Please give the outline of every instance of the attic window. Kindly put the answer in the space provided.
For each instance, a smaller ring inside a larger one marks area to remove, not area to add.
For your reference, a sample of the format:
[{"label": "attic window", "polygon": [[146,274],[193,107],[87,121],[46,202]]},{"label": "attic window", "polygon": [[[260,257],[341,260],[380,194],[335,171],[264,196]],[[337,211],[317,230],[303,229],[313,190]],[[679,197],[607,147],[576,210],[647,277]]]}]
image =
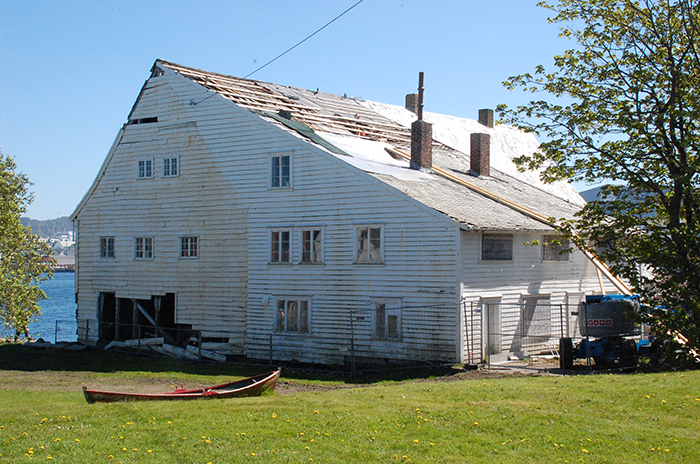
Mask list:
[{"label": "attic window", "polygon": [[128,125],[145,124],[158,122],[158,117],[148,117],[146,118],[131,119],[128,121]]}]

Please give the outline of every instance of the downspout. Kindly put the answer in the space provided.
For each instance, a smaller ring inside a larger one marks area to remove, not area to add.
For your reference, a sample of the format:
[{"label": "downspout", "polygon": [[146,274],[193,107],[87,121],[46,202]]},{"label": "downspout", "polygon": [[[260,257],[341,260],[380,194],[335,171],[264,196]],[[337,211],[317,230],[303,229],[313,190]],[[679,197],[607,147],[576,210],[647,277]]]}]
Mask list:
[{"label": "downspout", "polygon": [[[434,172],[443,177],[470,189],[488,198],[503,204],[527,216],[551,227],[556,227],[547,217],[490,192],[482,188],[464,180],[448,172],[433,166],[432,168]],[[596,268],[597,272],[602,273],[621,293],[629,296],[633,294],[632,290],[628,286],[612,273],[608,267],[588,251],[581,250],[583,253]],[[391,156],[402,158],[410,161],[411,157],[400,149],[384,147]],[[601,281],[601,291],[605,292],[602,283],[602,279],[598,279]]]}]

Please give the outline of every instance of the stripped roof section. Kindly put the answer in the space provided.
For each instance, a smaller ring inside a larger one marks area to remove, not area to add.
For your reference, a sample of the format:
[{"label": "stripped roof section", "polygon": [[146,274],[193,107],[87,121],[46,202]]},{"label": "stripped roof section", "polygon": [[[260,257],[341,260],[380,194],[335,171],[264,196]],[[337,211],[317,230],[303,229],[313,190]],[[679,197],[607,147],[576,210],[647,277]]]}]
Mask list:
[{"label": "stripped roof section", "polygon": [[254,111],[265,111],[275,113],[281,111],[288,112],[296,120],[308,126],[314,130],[338,134],[359,136],[404,147],[410,146],[410,129],[401,126],[360,103],[357,99],[259,81],[243,79],[199,70],[164,61],[157,60],[163,65],[244,108]]},{"label": "stripped roof section", "polygon": [[[342,153],[344,160],[420,202],[460,222],[464,228],[474,230],[553,230],[550,226],[491,198],[470,191],[463,186],[434,174],[418,172],[409,168],[408,164],[392,160],[383,150],[388,147],[398,147],[410,152],[411,140],[410,120],[416,116],[402,108],[315,91],[212,73],[159,60],[155,64],[164,66],[228,100],[294,132],[300,131],[291,125],[300,123],[312,130],[303,132],[309,141],[333,153]],[[500,165],[510,161],[517,151],[536,149],[537,140],[527,140],[512,127],[486,128],[474,121],[426,112],[427,118],[434,119],[437,124],[433,134],[433,166],[445,170],[453,176],[531,210],[544,217],[571,218],[582,205],[575,190],[567,183],[562,194],[538,181],[536,174],[516,175],[514,167]],[[491,177],[480,177],[469,175],[469,148],[463,143],[469,132],[492,132],[492,144],[498,145],[499,158],[492,157]],[[327,143],[319,143],[319,137],[333,145],[330,149]]]}]

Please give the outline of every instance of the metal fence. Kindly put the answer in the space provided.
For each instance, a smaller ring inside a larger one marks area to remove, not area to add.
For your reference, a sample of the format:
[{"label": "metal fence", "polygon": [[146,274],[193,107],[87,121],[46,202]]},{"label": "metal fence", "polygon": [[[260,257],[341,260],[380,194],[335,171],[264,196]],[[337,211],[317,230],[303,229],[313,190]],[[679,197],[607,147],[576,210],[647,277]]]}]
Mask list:
[{"label": "metal fence", "polygon": [[568,336],[571,312],[566,304],[553,305],[546,301],[535,299],[526,299],[518,304],[506,305],[496,301],[483,300],[479,302],[463,303],[464,332],[467,362],[471,364],[485,362],[490,366],[501,365],[540,368],[556,367],[559,363],[559,339]]}]

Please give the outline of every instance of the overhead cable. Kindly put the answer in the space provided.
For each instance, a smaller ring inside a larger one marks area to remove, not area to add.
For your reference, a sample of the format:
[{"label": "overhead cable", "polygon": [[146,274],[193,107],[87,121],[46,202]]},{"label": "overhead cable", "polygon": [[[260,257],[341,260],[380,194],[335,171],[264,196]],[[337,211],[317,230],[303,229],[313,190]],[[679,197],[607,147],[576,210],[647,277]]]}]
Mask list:
[{"label": "overhead cable", "polygon": [[359,0],[353,5],[347,9],[330,21],[295,45],[285,51],[276,57],[253,71],[244,77],[244,80],[248,78],[283,56],[308,40],[350,11],[365,0]]}]

